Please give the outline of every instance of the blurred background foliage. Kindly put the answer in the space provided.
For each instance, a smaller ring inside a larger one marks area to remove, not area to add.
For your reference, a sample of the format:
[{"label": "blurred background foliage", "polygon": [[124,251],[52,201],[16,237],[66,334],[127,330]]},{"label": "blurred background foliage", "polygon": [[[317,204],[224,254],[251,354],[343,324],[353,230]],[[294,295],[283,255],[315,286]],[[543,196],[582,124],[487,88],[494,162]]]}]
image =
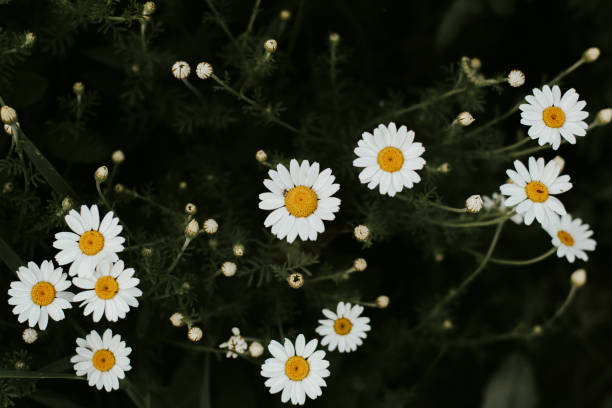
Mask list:
[{"label": "blurred background foliage", "polygon": [[[0,404],[24,407],[87,407],[118,406],[156,407],[281,406],[278,395],[269,396],[255,359],[227,360],[221,355],[199,351],[167,319],[176,310],[196,319],[205,332],[201,343],[212,348],[229,338],[232,325],[265,343],[282,335],[313,334],[321,309],[341,300],[371,301],[383,293],[392,299],[387,310],[366,309],[374,327],[363,347],[350,355],[329,354],[332,374],[322,397],[307,406],[333,407],[612,407],[611,286],[607,253],[612,243],[606,233],[612,226],[607,212],[612,195],[609,128],[596,128],[576,145],[559,149],[575,187],[562,197],[567,209],[592,225],[599,246],[586,265],[553,258],[524,267],[490,265],[468,290],[419,331],[412,329],[434,304],[477,265],[461,246],[485,251],[494,228],[451,229],[428,225],[423,219],[449,216],[423,204],[426,196],[459,207],[470,194],[489,194],[505,181],[511,158],[473,154],[512,143],[526,134],[517,114],[471,139],[450,122],[464,109],[476,116],[474,128],[506,111],[531,90],[575,62],[590,45],[600,47],[603,57],[562,79],[561,89],[576,88],[591,114],[612,104],[612,37],[609,26],[612,5],[606,0],[469,0],[356,2],[343,0],[262,1],[251,31],[245,33],[255,1],[160,1],[147,26],[144,46],[140,33],[142,4],[134,1],[62,0],[0,0],[0,96],[18,111],[22,129],[76,192],[75,205],[98,201],[92,174],[118,148],[127,156],[105,188],[107,196],[131,232],[123,258],[138,271],[144,293],[140,307],[116,324],[93,323],[75,307],[63,322],[53,322],[36,343],[26,346],[8,305],[0,311],[1,367],[67,372],[76,337],[93,328],[113,327],[133,349],[131,371],[119,392],[98,392],[80,381],[0,379]],[[333,169],[341,185],[342,211],[316,243],[287,245],[278,241],[262,228],[265,214],[256,207],[267,168],[253,159],[257,149],[265,149],[272,164],[292,158],[315,160]],[[14,186],[0,195],[0,235],[24,261],[53,258],[52,235],[63,228],[62,196],[47,185],[30,162],[13,157],[0,163],[0,183]],[[423,182],[397,200],[385,198],[359,184],[352,151],[362,131],[372,129],[381,117],[412,128],[427,148]],[[551,241],[540,227],[506,225],[495,255],[525,260],[548,250]],[[530,328],[548,319],[566,298],[570,272],[584,265],[590,279],[568,311],[539,337],[499,339],[490,336],[518,328]],[[528,78],[524,87],[480,89],[467,85],[458,64],[461,56],[478,57],[487,78],[521,68]],[[170,74],[174,61],[211,62],[218,77],[254,100],[254,104],[243,103],[208,79],[188,78],[202,96],[198,97]],[[186,202],[198,205],[197,219],[215,218],[221,226],[217,235],[195,239],[172,274],[166,271],[182,245]],[[366,257],[369,268],[345,281],[308,284],[308,274],[320,276],[349,268],[355,257]],[[396,110],[463,85],[469,89],[458,96],[396,117]],[[352,228],[362,222],[372,229],[371,241],[364,245],[353,240]],[[296,292],[284,280],[293,270],[306,273],[306,285]],[[229,280],[217,274],[220,264],[228,259],[237,262],[239,273]],[[278,51],[262,66],[263,42],[270,37],[278,40]],[[71,88],[76,81],[85,83],[85,93],[78,107]],[[0,281],[5,289],[14,278],[10,269],[2,264]],[[329,35],[334,31],[341,36],[332,62]],[[245,257],[234,259],[231,248],[238,242],[246,247]],[[0,138],[2,156],[10,149],[11,137]],[[444,161],[452,165],[449,175],[434,171]],[[35,32],[36,42],[24,47],[27,32]],[[115,192],[115,182],[138,195]],[[287,22],[278,17],[282,9],[292,12]],[[295,132],[277,124],[279,118],[295,127]],[[152,242],[152,256],[141,253]],[[548,160],[557,153],[545,150]]]}]

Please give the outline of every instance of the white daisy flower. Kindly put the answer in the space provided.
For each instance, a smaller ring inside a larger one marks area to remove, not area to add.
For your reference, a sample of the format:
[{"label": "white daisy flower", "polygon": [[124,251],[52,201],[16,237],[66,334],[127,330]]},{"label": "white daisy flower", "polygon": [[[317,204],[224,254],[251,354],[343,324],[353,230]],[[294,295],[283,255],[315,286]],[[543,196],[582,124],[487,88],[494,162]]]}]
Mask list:
[{"label": "white daisy flower", "polygon": [[421,143],[413,142],[415,135],[413,130],[408,131],[405,125],[397,129],[395,123],[391,122],[388,126],[380,125],[373,131],[373,135],[368,132],[364,132],[354,151],[358,157],[352,162],[355,167],[364,168],[358,176],[362,184],[367,184],[371,190],[378,186],[381,195],[387,194],[392,197],[397,193],[401,192],[404,187],[409,188],[422,180],[416,171],[422,169],[426,162],[421,156],[425,150]]},{"label": "white daisy flower", "polygon": [[363,306],[357,305],[351,306],[350,303],[339,302],[337,306],[337,314],[327,309],[323,309],[322,312],[328,319],[319,320],[320,325],[315,331],[322,336],[321,346],[328,346],[328,351],[333,351],[337,348],[340,353],[355,351],[363,342],[367,336],[366,332],[370,330],[369,321],[371,320],[367,317],[359,317],[364,310]]},{"label": "white daisy flower", "polygon": [[[499,193],[495,192],[490,196],[492,197],[483,196],[483,206],[486,211],[497,210],[502,212],[506,212],[511,207],[507,207],[505,201],[505,197]],[[520,214],[515,214],[509,219],[513,222],[518,225],[523,224],[523,216]]]},{"label": "white daisy flower", "polygon": [[299,236],[301,240],[317,240],[317,233],[323,233],[325,229],[322,220],[330,221],[335,218],[334,212],[339,211],[341,200],[331,196],[338,191],[340,186],[334,182],[335,178],[329,168],[319,172],[319,163],[315,162],[311,165],[306,159],[299,165],[296,159],[291,159],[289,171],[284,165],[279,164],[276,169],[268,172],[270,179],[264,180],[264,184],[270,191],[259,195],[259,208],[265,210],[273,210],[264,221],[264,226],[271,227],[271,232],[281,240],[286,238],[290,244]]},{"label": "white daisy flower", "polygon": [[85,306],[84,315],[87,316],[93,313],[93,321],[98,323],[104,314],[107,320],[115,322],[120,318],[124,318],[131,307],[136,308],[139,304],[136,298],[142,295],[142,291],[136,287],[140,283],[139,279],[133,277],[135,272],[133,268],[124,269],[124,262],[121,260],[113,264],[106,262],[100,263],[91,276],[83,277],[75,277],[73,281],[74,285],[84,290],[75,295],[73,302],[81,302],[80,307]]},{"label": "white daisy flower", "polygon": [[248,345],[243,336],[241,336],[240,331],[237,327],[232,327],[232,336],[225,342],[218,346],[223,349],[228,349],[226,354],[226,358],[237,358],[238,354],[242,354],[248,349]]},{"label": "white daisy flower", "polygon": [[537,161],[533,156],[528,159],[529,171],[521,161],[516,160],[514,164],[516,171],[510,169],[505,172],[511,178],[512,183],[500,186],[501,193],[509,197],[505,199],[505,205],[511,207],[516,205],[516,213],[523,215],[525,224],[530,225],[536,218],[544,227],[554,220],[555,213],[563,216],[566,212],[562,202],[552,195],[566,192],[572,188],[569,175],[559,176],[561,168],[553,159],[545,165],[544,159],[540,157]]},{"label": "white daisy flower", "polygon": [[63,310],[71,308],[71,302],[74,294],[65,290],[72,285],[60,266],[55,269],[52,261],[43,261],[39,268],[34,262],[29,262],[27,268],[22,265],[16,273],[20,281],[12,281],[8,292],[10,296],[8,303],[15,306],[12,312],[17,315],[20,323],[28,321],[29,326],[34,327],[37,323],[40,330],[45,330],[47,326],[49,317],[55,321],[59,321],[65,318]]},{"label": "white daisy flower", "polygon": [[587,261],[588,257],[585,251],[594,251],[596,246],[596,241],[590,238],[593,234],[593,232],[588,224],[583,224],[580,218],[572,218],[570,214],[566,214],[561,217],[555,217],[555,221],[545,229],[552,238],[552,243],[557,249],[557,255],[560,259],[565,256],[570,263],[574,262],[576,258]]},{"label": "white daisy flower", "polygon": [[261,376],[268,378],[265,382],[265,386],[270,388],[270,393],[274,394],[282,391],[281,400],[284,404],[290,400],[293,405],[303,405],[307,396],[313,400],[322,394],[321,387],[327,386],[324,378],[330,375],[328,368],[329,362],[324,359],[325,352],[321,350],[315,351],[318,342],[315,338],[306,344],[304,334],[299,334],[295,342],[295,347],[289,339],[285,339],[284,346],[273,339],[267,347],[274,358],[267,358],[261,368]]},{"label": "white daisy flower", "polygon": [[85,338],[76,338],[77,345],[76,354],[69,360],[74,364],[74,368],[77,376],[87,375],[89,385],[100,390],[104,387],[107,392],[119,389],[119,379],[125,378],[125,372],[131,370],[129,355],[132,349],[126,345],[119,334],[113,335],[111,329],[106,329],[102,337],[93,329]]},{"label": "white daisy flower", "polygon": [[98,208],[95,204],[89,208],[83,204],[80,214],[72,209],[65,218],[67,224],[73,232],[60,232],[55,235],[56,240],[52,245],[61,251],[54,257],[60,265],[72,263],[69,269],[70,276],[78,275],[82,277],[91,275],[98,264],[103,260],[115,262],[119,259],[116,253],[123,250],[124,237],[118,236],[122,229],[118,217],[113,217],[113,212],[108,212],[100,222]]},{"label": "white daisy flower", "polygon": [[533,139],[538,139],[538,145],[551,144],[553,150],[557,150],[561,142],[561,136],[572,144],[576,143],[576,136],[585,136],[588,125],[584,120],[589,116],[588,112],[582,110],[586,105],[586,101],[578,101],[579,95],[573,88],[561,95],[560,88],[556,85],[551,89],[547,84],[541,89],[533,88],[533,94],[525,97],[527,104],[522,104],[518,107],[521,111],[521,124],[529,126],[528,134]]}]

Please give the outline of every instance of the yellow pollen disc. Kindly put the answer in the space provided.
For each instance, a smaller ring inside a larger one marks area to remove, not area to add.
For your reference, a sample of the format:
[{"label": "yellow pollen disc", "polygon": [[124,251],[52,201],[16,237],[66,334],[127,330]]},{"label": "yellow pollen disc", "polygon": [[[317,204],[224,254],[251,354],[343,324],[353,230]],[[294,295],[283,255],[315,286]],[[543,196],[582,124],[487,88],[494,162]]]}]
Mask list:
[{"label": "yellow pollen disc", "polygon": [[572,236],[567,232],[563,230],[559,230],[557,234],[558,237],[563,244],[567,246],[573,246],[575,241],[574,240]]},{"label": "yellow pollen disc", "polygon": [[379,152],[377,159],[379,165],[381,169],[387,172],[395,172],[400,170],[404,162],[404,157],[402,153],[398,148],[392,147],[386,147]]},{"label": "yellow pollen disc", "polygon": [[82,234],[79,240],[79,247],[83,253],[90,256],[96,254],[102,250],[104,246],[104,236],[100,232],[91,230],[86,232]]},{"label": "yellow pollen disc", "polygon": [[525,187],[525,191],[527,196],[531,201],[539,203],[544,202],[548,199],[549,193],[547,187],[542,183],[537,181],[533,181],[528,183]]},{"label": "yellow pollen disc", "polygon": [[305,186],[300,185],[293,188],[285,195],[285,206],[288,212],[294,216],[299,218],[306,217],[314,213],[318,205],[318,196],[313,190]]},{"label": "yellow pollen disc", "polygon": [[285,373],[290,380],[295,381],[300,381],[307,377],[309,373],[310,369],[309,364],[303,357],[299,356],[292,356],[286,361],[285,366]]},{"label": "yellow pollen disc", "polygon": [[561,108],[554,106],[546,108],[543,112],[543,120],[546,125],[551,128],[560,128],[565,122],[566,117],[564,112]]},{"label": "yellow pollen disc", "polygon": [[31,294],[32,301],[36,304],[40,306],[46,306],[52,303],[55,298],[56,291],[53,285],[48,282],[42,281],[36,284],[32,287]]},{"label": "yellow pollen disc", "polygon": [[100,349],[95,352],[92,358],[92,362],[95,368],[100,371],[105,372],[110,370],[115,364],[115,357],[113,353],[109,350],[105,349]]},{"label": "yellow pollen disc", "polygon": [[352,323],[346,318],[340,318],[335,321],[334,326],[334,331],[339,335],[344,335],[349,334],[352,328]]},{"label": "yellow pollen disc", "polygon": [[113,277],[109,276],[103,276],[97,280],[96,284],[94,289],[96,294],[99,298],[107,300],[115,297],[119,289],[118,283]]}]

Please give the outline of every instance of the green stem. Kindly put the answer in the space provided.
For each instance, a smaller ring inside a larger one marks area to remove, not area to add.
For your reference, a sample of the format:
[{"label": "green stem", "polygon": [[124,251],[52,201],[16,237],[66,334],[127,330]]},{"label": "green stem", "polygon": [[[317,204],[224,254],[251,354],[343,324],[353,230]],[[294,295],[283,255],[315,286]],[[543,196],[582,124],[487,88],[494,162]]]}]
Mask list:
[{"label": "green stem", "polygon": [[[548,251],[534,258],[529,259],[525,260],[512,260],[495,258],[491,258],[490,261],[491,263],[505,265],[522,266],[531,264],[536,263],[545,259],[549,257],[557,251],[557,247],[553,247]],[[478,256],[482,256],[482,254],[476,251],[465,249],[467,253],[468,252],[474,255]]]},{"label": "green stem", "polygon": [[254,23],[255,20],[258,13],[261,0],[256,0],[246,29],[244,38],[247,39],[245,38],[249,35],[252,30]]},{"label": "green stem", "polygon": [[513,144],[497,149],[484,152],[482,152],[484,156],[485,155],[493,155],[505,152],[505,151],[512,150],[527,143],[533,139],[526,137]]},{"label": "green stem", "polygon": [[331,279],[333,280],[340,277],[347,279],[351,273],[356,272],[356,268],[352,267],[348,269],[347,270],[327,275],[320,276],[315,278],[311,279],[308,280],[309,283],[313,283]]},{"label": "green stem", "polygon": [[242,51],[238,44],[235,38],[231,32],[223,19],[220,15],[216,8],[214,6],[211,0],[206,0],[206,2],[209,7],[213,13],[215,17],[216,21],[231,41],[238,51]]},{"label": "green stem", "polygon": [[446,227],[457,228],[466,228],[487,226],[499,224],[503,223],[514,215],[514,211],[513,211],[500,217],[485,221],[477,221],[461,223],[456,222],[452,222],[440,221],[428,218],[424,218],[424,220],[432,224]]},{"label": "green stem", "polygon": [[202,100],[204,99],[202,94],[193,86],[187,78],[183,78],[182,81],[188,89],[194,93],[198,98],[198,99]]},{"label": "green stem", "polygon": [[434,207],[447,211],[457,213],[463,213],[467,212],[467,208],[457,208],[444,205],[436,202],[430,201],[429,200],[429,204]]},{"label": "green stem", "polygon": [[562,316],[571,304],[577,292],[578,288],[572,284],[570,291],[568,295],[563,303],[553,316],[544,323],[543,327],[547,328],[551,326],[558,318]]},{"label": "green stem", "polygon": [[136,192],[136,191],[125,188],[124,193],[129,195],[137,199],[144,201],[157,208],[165,212],[170,215],[174,216],[179,214],[179,213],[150,199],[150,198],[143,196]]},{"label": "green stem", "polygon": [[186,237],[183,245],[177,256],[173,262],[168,269],[167,273],[171,273],[177,265],[180,259],[184,253],[186,249],[192,240],[192,238]]},{"label": "green stem", "polygon": [[73,374],[63,373],[57,373],[43,372],[33,371],[11,370],[0,369],[0,378],[16,378],[39,379],[63,379],[82,380],[86,380],[86,377],[77,376]]}]

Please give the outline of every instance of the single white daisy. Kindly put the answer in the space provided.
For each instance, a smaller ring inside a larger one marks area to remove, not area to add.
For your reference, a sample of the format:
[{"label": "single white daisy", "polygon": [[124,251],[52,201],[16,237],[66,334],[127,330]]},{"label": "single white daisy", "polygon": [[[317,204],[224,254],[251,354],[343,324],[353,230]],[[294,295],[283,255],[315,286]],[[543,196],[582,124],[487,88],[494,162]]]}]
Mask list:
[{"label": "single white daisy", "polygon": [[296,159],[292,159],[288,170],[284,165],[279,164],[276,170],[269,170],[270,179],[265,179],[264,184],[269,191],[259,195],[259,208],[265,210],[273,210],[264,221],[264,226],[271,227],[271,232],[281,240],[286,238],[290,244],[299,236],[302,241],[309,240],[317,240],[317,234],[325,231],[323,220],[330,221],[335,218],[334,212],[339,211],[341,200],[331,196],[338,191],[340,186],[334,182],[335,178],[329,168],[319,172],[319,163],[315,162],[311,165],[306,159],[299,165]]},{"label": "single white daisy", "polygon": [[333,351],[337,348],[340,353],[355,351],[362,343],[367,336],[366,332],[371,329],[369,324],[370,320],[368,317],[359,317],[364,310],[363,306],[357,305],[351,306],[351,303],[338,302],[336,313],[324,308],[322,312],[328,319],[319,320],[320,325],[315,331],[322,336],[321,346],[328,346],[328,351]]},{"label": "single white daisy", "polygon": [[65,290],[71,286],[71,284],[61,267],[55,268],[52,261],[43,261],[39,268],[34,262],[29,262],[27,267],[21,266],[17,272],[19,280],[11,282],[8,292],[10,296],[8,303],[15,306],[12,312],[18,316],[18,320],[21,324],[27,320],[30,327],[34,327],[37,323],[40,330],[45,330],[47,326],[49,317],[55,321],[59,321],[65,318],[63,310],[71,308],[71,302],[74,294]]},{"label": "single white daisy", "polygon": [[72,263],[69,269],[70,276],[78,275],[82,277],[91,275],[98,264],[103,260],[114,262],[118,260],[117,252],[122,252],[125,238],[118,236],[122,229],[118,217],[113,217],[113,212],[108,212],[100,222],[98,208],[95,204],[89,208],[83,204],[80,214],[73,209],[65,217],[65,221],[73,232],[60,232],[55,235],[56,240],[52,245],[61,251],[54,257],[60,265]]},{"label": "single white daisy", "polygon": [[102,337],[94,330],[83,338],[76,338],[77,347],[75,355],[69,360],[74,364],[74,368],[77,376],[81,376],[86,375],[90,386],[95,386],[99,391],[104,387],[107,392],[119,389],[119,379],[125,378],[125,372],[131,370],[129,355],[132,351],[121,338],[119,334],[113,335],[111,329],[106,329]]},{"label": "single white daisy", "polygon": [[[487,211],[496,210],[498,211],[505,212],[511,207],[507,207],[505,203],[505,197],[499,193],[493,191],[491,197],[483,196],[484,208]],[[514,223],[519,225],[523,223],[523,216],[520,214],[515,214],[509,219]]]},{"label": "single white daisy", "polygon": [[329,362],[324,359],[325,352],[321,350],[315,351],[318,341],[314,339],[306,343],[303,334],[299,334],[294,345],[289,339],[285,339],[284,346],[273,339],[267,347],[273,358],[266,359],[261,368],[261,376],[268,378],[265,382],[265,386],[270,388],[270,393],[274,394],[282,391],[281,400],[284,404],[290,400],[293,405],[303,405],[307,396],[312,400],[323,394],[321,388],[327,386],[324,378],[330,375],[328,368]]},{"label": "single white daisy", "polygon": [[573,88],[561,95],[560,88],[556,85],[551,89],[547,84],[541,89],[533,88],[533,94],[525,97],[527,104],[522,104],[518,107],[521,111],[521,124],[529,126],[528,134],[533,139],[538,139],[538,145],[551,144],[553,150],[557,150],[561,143],[561,136],[572,144],[576,144],[576,136],[585,136],[588,125],[584,120],[589,116],[588,112],[582,110],[586,105],[586,101],[578,101],[579,95]]},{"label": "single white daisy", "polygon": [[545,229],[552,238],[552,243],[557,249],[557,256],[561,258],[565,256],[570,263],[574,262],[576,258],[587,261],[588,257],[585,251],[594,251],[596,246],[596,241],[590,238],[593,234],[593,232],[588,224],[583,224],[580,218],[572,218],[570,214],[566,214],[561,217],[555,217],[555,221]]},{"label": "single white daisy", "polygon": [[248,349],[248,345],[245,339],[241,336],[240,331],[237,327],[232,327],[232,335],[227,341],[220,344],[219,347],[223,349],[227,349],[226,358],[237,358],[238,354],[242,354]]},{"label": "single white daisy", "polygon": [[416,171],[422,169],[426,162],[421,156],[425,150],[421,143],[414,143],[415,132],[402,126],[397,130],[395,123],[391,122],[388,126],[380,125],[371,133],[363,132],[362,137],[354,151],[358,158],[353,161],[354,167],[365,168],[359,173],[359,178],[362,184],[367,184],[371,190],[378,186],[381,195],[387,194],[392,197],[397,193],[401,192],[404,187],[409,188],[422,180]]},{"label": "single white daisy", "polygon": [[566,175],[559,176],[561,168],[553,159],[546,164],[543,158],[536,160],[533,156],[528,159],[529,171],[522,162],[516,160],[514,164],[516,171],[510,169],[505,172],[512,179],[511,183],[500,186],[501,193],[509,197],[505,199],[505,205],[509,207],[515,206],[516,213],[524,216],[524,223],[529,226],[536,218],[544,227],[554,220],[555,213],[563,216],[566,212],[562,202],[552,195],[566,192],[571,189],[570,176]]},{"label": "single white daisy", "polygon": [[106,320],[116,322],[119,318],[123,319],[131,307],[136,308],[139,304],[136,298],[142,295],[142,291],[136,286],[140,283],[139,279],[133,277],[135,272],[133,268],[124,269],[124,262],[121,260],[113,264],[106,262],[100,263],[91,276],[83,277],[75,277],[73,281],[74,285],[84,290],[75,295],[73,301],[78,302],[82,301],[80,307],[85,306],[84,315],[87,316],[93,313],[93,321],[98,323],[104,313]]}]

